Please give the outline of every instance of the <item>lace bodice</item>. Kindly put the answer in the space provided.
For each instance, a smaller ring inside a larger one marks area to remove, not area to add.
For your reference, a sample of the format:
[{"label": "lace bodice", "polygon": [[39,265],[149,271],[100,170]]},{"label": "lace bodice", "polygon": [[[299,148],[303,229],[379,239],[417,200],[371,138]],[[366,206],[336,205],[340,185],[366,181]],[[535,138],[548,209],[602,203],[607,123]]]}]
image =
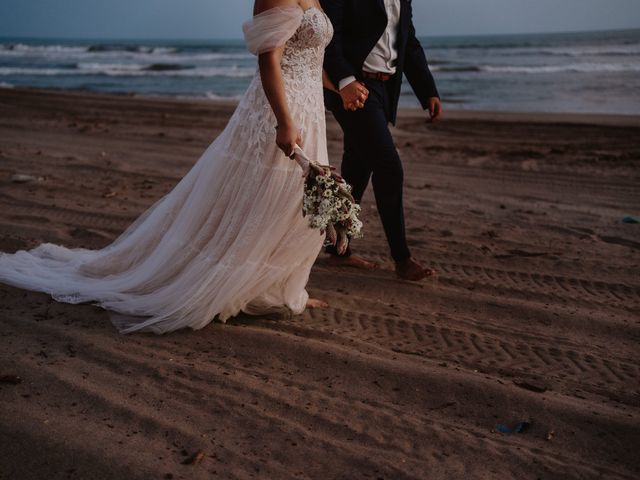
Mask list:
[{"label": "lace bodice", "polygon": [[295,79],[299,82],[322,82],[322,68],[325,49],[333,35],[333,29],[331,23],[325,14],[319,8],[311,7],[304,12],[301,23],[294,35],[286,42],[281,64],[284,76],[289,80]]}]

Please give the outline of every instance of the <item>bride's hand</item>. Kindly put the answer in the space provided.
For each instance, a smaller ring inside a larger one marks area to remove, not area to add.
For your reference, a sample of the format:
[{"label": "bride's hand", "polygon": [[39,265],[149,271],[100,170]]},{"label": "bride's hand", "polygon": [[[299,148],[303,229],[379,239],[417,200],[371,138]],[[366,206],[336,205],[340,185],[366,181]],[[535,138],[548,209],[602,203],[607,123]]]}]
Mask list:
[{"label": "bride's hand", "polygon": [[292,125],[283,124],[276,127],[277,134],[276,135],[276,145],[289,157],[293,156],[295,144],[302,146],[302,140],[298,128]]}]

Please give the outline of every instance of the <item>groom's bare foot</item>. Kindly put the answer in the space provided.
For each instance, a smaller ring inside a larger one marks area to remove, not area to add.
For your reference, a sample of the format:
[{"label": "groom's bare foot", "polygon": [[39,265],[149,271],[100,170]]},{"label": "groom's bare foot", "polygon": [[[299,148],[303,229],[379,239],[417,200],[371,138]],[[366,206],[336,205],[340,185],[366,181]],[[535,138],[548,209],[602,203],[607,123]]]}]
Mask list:
[{"label": "groom's bare foot", "polygon": [[437,273],[433,269],[423,266],[412,258],[407,259],[407,260],[396,262],[396,272],[399,278],[411,281],[418,281],[428,277],[435,277]]},{"label": "groom's bare foot", "polygon": [[325,302],[318,299],[309,298],[307,301],[306,306],[307,309],[320,309],[329,308],[329,304]]},{"label": "groom's bare foot", "polygon": [[357,268],[367,270],[374,270],[380,267],[377,263],[365,259],[359,256],[355,255],[346,256],[330,255],[328,261],[329,265],[337,266]]}]

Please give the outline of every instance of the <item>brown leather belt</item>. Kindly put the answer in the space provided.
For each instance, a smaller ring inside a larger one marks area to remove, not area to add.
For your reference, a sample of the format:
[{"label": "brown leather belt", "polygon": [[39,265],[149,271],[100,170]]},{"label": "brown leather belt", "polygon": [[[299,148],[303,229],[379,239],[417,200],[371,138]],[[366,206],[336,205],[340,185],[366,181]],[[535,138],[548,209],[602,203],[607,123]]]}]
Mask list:
[{"label": "brown leather belt", "polygon": [[388,81],[392,76],[392,75],[385,73],[378,72],[374,73],[365,71],[362,71],[362,76],[365,78],[377,80],[382,81]]}]

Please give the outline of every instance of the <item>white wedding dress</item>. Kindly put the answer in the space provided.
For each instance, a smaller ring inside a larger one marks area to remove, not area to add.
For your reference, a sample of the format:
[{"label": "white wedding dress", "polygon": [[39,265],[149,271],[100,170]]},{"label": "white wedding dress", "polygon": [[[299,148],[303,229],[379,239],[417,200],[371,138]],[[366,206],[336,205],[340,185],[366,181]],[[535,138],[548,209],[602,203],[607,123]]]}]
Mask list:
[{"label": "white wedding dress", "polygon": [[[225,129],[176,187],[147,210],[110,245],[100,251],[43,244],[32,250],[0,255],[0,282],[51,294],[55,300],[70,303],[92,302],[112,312],[112,321],[121,332],[148,331],[163,333],[186,327],[199,330],[215,318],[223,322],[242,311],[251,314],[262,314],[284,306],[296,313],[304,311],[308,295],[305,289],[311,268],[325,240],[318,230],[311,229],[301,210],[304,180],[300,166],[282,153],[275,144],[276,119],[267,101],[258,72]],[[305,153],[319,163],[328,165],[322,81],[322,66],[325,48],[334,33],[328,18],[317,8],[286,7],[269,9],[243,25],[248,49],[255,54],[285,45],[281,66],[289,109],[301,132]]]}]

